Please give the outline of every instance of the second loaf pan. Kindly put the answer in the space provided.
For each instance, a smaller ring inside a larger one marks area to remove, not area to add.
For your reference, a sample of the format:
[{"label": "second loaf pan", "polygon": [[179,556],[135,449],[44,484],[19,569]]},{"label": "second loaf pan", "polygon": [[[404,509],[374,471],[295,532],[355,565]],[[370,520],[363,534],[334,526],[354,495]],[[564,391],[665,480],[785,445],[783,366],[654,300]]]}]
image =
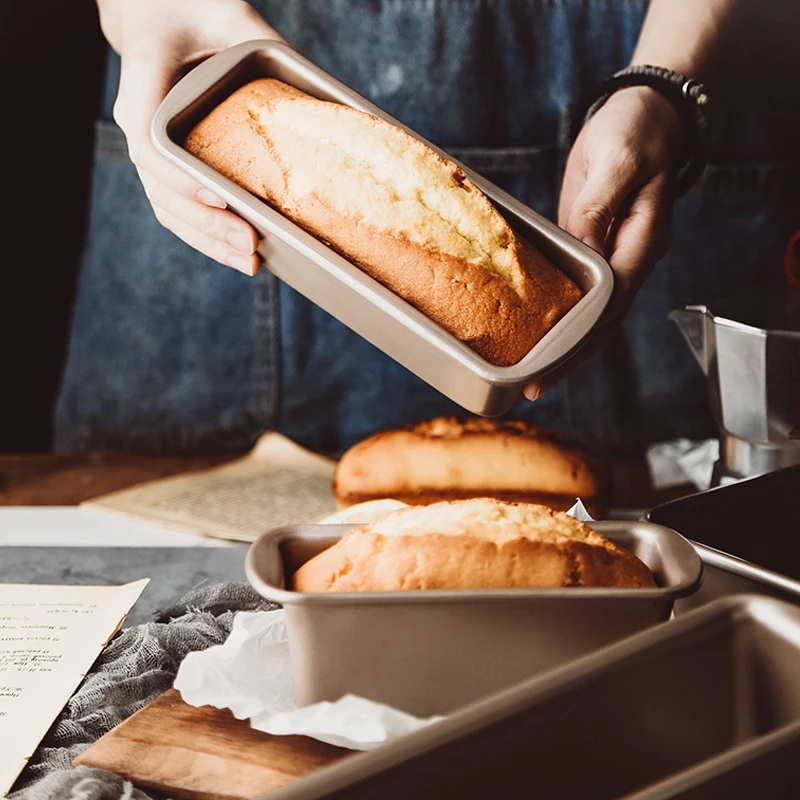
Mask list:
[{"label": "second loaf pan", "polygon": [[676,605],[676,615],[720,597],[742,593],[766,594],[800,604],[800,543],[796,534],[800,529],[795,499],[800,485],[800,466],[794,466],[711,489],[662,504],[647,512],[644,519],[676,529],[693,543],[704,564],[704,583],[699,591]]},{"label": "second loaf pan", "polygon": [[741,596],[719,600],[684,617],[639,634],[452,714],[449,718],[368,753],[354,755],[267,795],[275,800],[439,800],[443,798],[529,800],[796,800],[800,773],[800,609],[767,597]]},{"label": "second loaf pan", "polygon": [[245,568],[250,582],[260,594],[285,606],[292,666],[299,702],[305,704],[357,694],[423,717],[446,712],[669,618],[675,598],[696,591],[702,573],[701,561],[689,542],[669,528],[644,522],[602,522],[591,527],[639,556],[657,576],[658,589],[617,589],[583,588],[463,591],[419,591],[304,594],[284,589],[284,577],[341,537],[352,526],[320,525],[288,527],[264,534],[249,550]]},{"label": "second loaf pan", "polygon": [[230,208],[254,226],[262,238],[258,249],[269,270],[289,285],[468,411],[485,416],[497,416],[509,410],[521,397],[523,386],[556,367],[580,347],[602,316],[613,289],[613,272],[601,256],[463,165],[459,165],[515,228],[579,286],[584,296],[518,364],[506,367],[494,366],[399,297],[258,198],[192,156],[181,145],[189,129],[234,90],[257,77],[275,77],[318,98],[345,104],[383,119],[426,141],[282,43],[256,40],[225,50],[196,67],[173,88],[161,105],[153,121],[152,135],[155,146],[164,156],[225,200]]}]

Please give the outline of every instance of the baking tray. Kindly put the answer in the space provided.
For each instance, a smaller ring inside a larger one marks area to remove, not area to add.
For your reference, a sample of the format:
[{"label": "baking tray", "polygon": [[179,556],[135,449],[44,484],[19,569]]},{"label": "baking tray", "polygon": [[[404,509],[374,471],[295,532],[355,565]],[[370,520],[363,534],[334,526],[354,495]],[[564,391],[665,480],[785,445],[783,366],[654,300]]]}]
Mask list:
[{"label": "baking tray", "polygon": [[292,668],[299,701],[303,704],[336,699],[349,692],[422,716],[443,713],[669,618],[675,598],[693,592],[700,582],[702,567],[699,557],[686,539],[664,527],[637,521],[592,523],[594,529],[638,555],[656,575],[659,589],[617,589],[583,588],[473,591],[423,590],[387,592],[299,593],[284,589],[284,572],[290,574],[304,562],[339,539],[352,526],[326,525],[285,527],[263,535],[249,549],[245,567],[250,582],[261,595],[282,604],[286,611]]},{"label": "baking tray", "polygon": [[555,368],[581,346],[604,312],[613,290],[613,273],[604,259],[597,253],[463,165],[464,173],[487,195],[512,226],[579,285],[585,295],[518,364],[506,367],[494,366],[378,282],[253,195],[189,154],[180,144],[190,128],[231,92],[255,77],[275,77],[321,99],[338,102],[382,118],[420,138],[416,134],[282,43],[256,40],[227,49],[197,66],[170,91],[155,115],[151,133],[156,149],[174,164],[225,200],[229,207],[254,226],[262,238],[258,251],[271,272],[451,399],[473,413],[486,416],[501,415],[520,399],[524,385]]},{"label": "baking tray", "polygon": [[646,512],[643,518],[675,529],[692,541],[704,564],[703,582],[698,592],[676,603],[675,613],[679,614],[717,598],[738,593],[758,593],[800,603],[800,513],[797,506],[800,495],[800,466],[795,466],[716,488],[663,504]]},{"label": "baking tray", "polygon": [[795,798],[800,766],[800,608],[770,598],[741,596],[717,601],[684,617],[641,633],[456,712],[444,720],[372,752],[356,755],[268,795],[269,800],[369,800],[524,798],[612,800],[739,800]]}]

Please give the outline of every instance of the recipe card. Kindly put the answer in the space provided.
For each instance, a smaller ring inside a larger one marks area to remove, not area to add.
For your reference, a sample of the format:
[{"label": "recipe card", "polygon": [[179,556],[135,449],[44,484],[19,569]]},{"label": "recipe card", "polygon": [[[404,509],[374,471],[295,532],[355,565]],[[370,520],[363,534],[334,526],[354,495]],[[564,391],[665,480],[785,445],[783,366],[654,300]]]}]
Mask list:
[{"label": "recipe card", "polygon": [[0,584],[0,797],[6,796],[44,736],[88,672],[102,650],[116,633],[148,582],[144,579],[120,586],[91,586]]},{"label": "recipe card", "polygon": [[336,510],[331,486],[335,467],[335,461],[306,450],[279,433],[271,432],[261,437],[254,448],[245,456],[223,466],[148,482],[83,502],[81,506],[108,511],[202,535],[251,543],[268,529],[278,526],[312,522]]}]

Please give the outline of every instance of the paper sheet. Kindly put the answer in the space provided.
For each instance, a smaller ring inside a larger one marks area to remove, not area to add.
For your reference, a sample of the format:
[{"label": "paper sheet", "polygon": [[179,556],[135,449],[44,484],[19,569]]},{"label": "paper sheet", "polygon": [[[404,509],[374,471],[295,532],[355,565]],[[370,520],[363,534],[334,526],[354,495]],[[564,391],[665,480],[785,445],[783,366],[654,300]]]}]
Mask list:
[{"label": "paper sheet", "polygon": [[305,735],[327,743],[355,750],[369,750],[438,721],[439,717],[420,719],[393,708],[352,695],[346,695],[334,702],[322,702],[298,708],[293,683],[284,610],[265,612],[241,612],[236,615],[231,634],[225,643],[199,652],[189,653],[179,667],[174,685],[188,704],[196,706],[208,705],[230,709],[237,719],[249,719],[252,728],[275,735]]},{"label": "paper sheet", "polygon": [[312,522],[336,510],[331,488],[335,465],[334,461],[305,450],[284,436],[271,432],[263,436],[249,455],[221,467],[149,482],[84,502],[83,506],[119,513],[197,534],[250,543],[271,527]]},{"label": "paper sheet", "polygon": [[147,584],[147,579],[120,586],[54,586],[15,584],[0,584],[0,797],[5,797],[46,733],[104,647],[113,636]]}]

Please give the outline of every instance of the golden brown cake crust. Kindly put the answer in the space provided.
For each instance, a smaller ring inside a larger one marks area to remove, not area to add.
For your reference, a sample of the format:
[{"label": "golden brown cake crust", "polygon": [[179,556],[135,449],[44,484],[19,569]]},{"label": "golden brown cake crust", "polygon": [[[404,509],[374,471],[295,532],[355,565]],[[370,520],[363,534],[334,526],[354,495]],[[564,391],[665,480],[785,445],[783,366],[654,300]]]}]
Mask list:
[{"label": "golden brown cake crust", "polygon": [[[193,128],[184,142],[188,152],[260,197],[402,297],[495,365],[516,364],[580,298],[579,288],[514,231],[458,167],[400,129],[361,111],[315,99],[275,79],[259,79],[239,88]],[[390,184],[369,170],[374,162],[354,160],[352,152],[338,153],[341,141],[375,143],[396,159],[396,174],[422,171],[415,187],[388,187],[386,212],[375,217],[374,192]],[[432,234],[416,234],[424,227],[414,220],[437,220],[439,206],[429,207],[439,189],[447,194],[440,207],[449,209],[454,197],[461,205],[452,231],[443,223],[431,226]],[[319,131],[343,130],[352,134],[344,140],[324,139]],[[481,260],[498,266],[504,277],[486,266]],[[464,247],[475,257],[464,257]]]},{"label": "golden brown cake crust", "polygon": [[531,504],[508,504],[487,498],[399,509],[374,522],[348,531],[340,541],[302,565],[293,576],[293,590],[303,592],[391,591],[417,589],[491,589],[582,587],[645,588],[657,586],[651,572],[635,555],[612,542],[578,520],[545,507]]},{"label": "golden brown cake crust", "polygon": [[[441,502],[453,502],[486,497],[509,503],[523,503],[543,505],[555,511],[567,511],[575,505],[578,496],[573,494],[563,495],[538,492],[519,492],[498,490],[454,490],[437,493],[423,493],[405,494],[395,493],[389,498],[410,506],[423,506]],[[608,516],[608,502],[593,496],[579,497],[587,513],[594,519],[602,519]],[[388,499],[382,494],[352,503],[336,500],[337,511],[342,511],[363,503]]]},{"label": "golden brown cake crust", "polygon": [[607,510],[611,481],[608,467],[580,447],[548,429],[523,422],[474,419],[463,421],[449,417],[442,417],[373,435],[346,451],[337,464],[333,488],[338,507],[343,508],[366,500],[387,497],[418,505],[439,501],[488,496],[507,501],[540,503],[559,510],[567,510],[579,496],[593,515],[600,516]]}]

